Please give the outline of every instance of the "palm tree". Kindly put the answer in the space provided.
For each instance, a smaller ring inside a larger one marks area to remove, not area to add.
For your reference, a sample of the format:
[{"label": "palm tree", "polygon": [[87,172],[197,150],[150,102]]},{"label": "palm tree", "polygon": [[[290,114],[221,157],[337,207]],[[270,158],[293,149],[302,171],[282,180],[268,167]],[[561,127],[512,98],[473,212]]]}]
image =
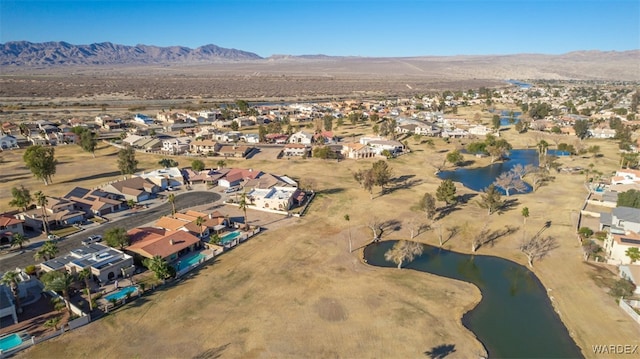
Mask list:
[{"label": "palm tree", "polygon": [[129,199],[128,201],[127,199],[127,204],[129,207],[130,208],[134,208],[136,204],[136,201],[133,199]]},{"label": "palm tree", "polygon": [[93,311],[93,306],[91,293],[91,289],[89,281],[92,275],[91,271],[87,268],[84,269],[78,272],[78,279],[83,280],[84,280],[85,286],[87,292],[90,311]]},{"label": "palm tree", "polygon": [[48,201],[46,197],[43,193],[42,191],[38,191],[33,195],[35,196],[36,204],[41,207],[43,215],[43,228],[45,232],[45,236],[46,234],[48,236],[47,219],[47,215],[46,206],[48,203]]},{"label": "palm tree", "polygon": [[548,147],[550,145],[544,140],[540,140],[542,141],[538,142],[537,147],[539,154],[539,156],[540,158],[546,156]]},{"label": "palm tree", "polygon": [[221,237],[216,233],[212,234],[211,234],[209,238],[209,243],[212,244],[216,244],[216,245],[220,243],[221,241]]},{"label": "palm tree", "polygon": [[523,241],[525,237],[526,239],[526,234],[525,228],[527,219],[529,216],[529,211],[528,207],[523,207],[525,208],[522,208],[521,214],[523,217]]},{"label": "palm tree", "polygon": [[175,200],[175,196],[172,192],[170,195],[169,193],[167,200],[172,206],[172,215],[175,215],[176,213]]},{"label": "palm tree", "polygon": [[21,313],[22,309],[20,303],[18,284],[21,280],[19,273],[15,271],[6,271],[1,279],[1,283],[10,287],[11,290],[14,297],[15,304],[17,313]]},{"label": "palm tree", "polygon": [[161,255],[157,255],[152,258],[148,258],[143,261],[143,265],[153,272],[157,279],[161,279],[164,283],[165,279],[169,277],[170,273],[168,264],[165,259],[160,256]]},{"label": "palm tree", "polygon": [[633,263],[637,261],[640,260],[640,249],[637,247],[631,247],[626,250],[625,254],[630,258],[632,264]]},{"label": "palm tree", "polygon": [[244,191],[241,195],[239,203],[239,209],[243,211],[244,215],[244,219],[245,229],[248,229],[247,213],[247,209],[249,204],[247,200],[247,195]]},{"label": "palm tree", "polygon": [[53,241],[48,241],[44,243],[44,245],[35,253],[34,258],[37,260],[42,259],[46,260],[44,261],[49,260],[55,257],[57,254],[59,250],[56,243]]},{"label": "palm tree", "polygon": [[349,251],[351,254],[352,250],[352,240],[350,226],[350,217],[347,213],[346,215],[345,213],[344,218],[348,223],[349,225]]},{"label": "palm tree", "polygon": [[196,218],[195,223],[198,227],[200,231],[200,237],[202,240],[203,232],[203,227],[204,219],[200,216]]},{"label": "palm tree", "polygon": [[57,271],[54,271],[45,273],[41,278],[41,280],[45,285],[45,290],[52,290],[57,292],[61,292],[66,302],[66,306],[69,311],[70,309],[70,303],[69,290],[74,282],[74,277],[70,274],[66,272],[62,273]]},{"label": "palm tree", "polygon": [[19,249],[22,250],[24,245],[30,242],[30,240],[20,233],[15,233],[12,238],[11,243],[11,247],[19,246]]}]

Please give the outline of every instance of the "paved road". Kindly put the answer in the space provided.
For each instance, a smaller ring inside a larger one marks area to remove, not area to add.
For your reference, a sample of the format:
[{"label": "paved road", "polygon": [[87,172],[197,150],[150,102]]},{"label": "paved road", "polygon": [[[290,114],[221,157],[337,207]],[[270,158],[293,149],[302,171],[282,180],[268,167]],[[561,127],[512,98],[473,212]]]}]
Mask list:
[{"label": "paved road", "polygon": [[[128,230],[154,221],[164,215],[171,214],[171,204],[166,202],[139,212],[129,212],[119,219],[94,227],[66,237],[58,243],[59,255],[65,255],[72,249],[82,246],[81,241],[91,235],[98,234],[102,234],[107,230],[114,227],[123,227]],[[219,194],[212,192],[207,192],[194,191],[177,194],[175,200],[176,210],[182,210],[188,208],[215,202],[222,198]],[[20,267],[23,268],[28,265],[35,264],[34,255],[37,249],[42,243],[36,243],[25,249],[22,253],[15,255],[8,254],[0,258],[0,273]]]}]

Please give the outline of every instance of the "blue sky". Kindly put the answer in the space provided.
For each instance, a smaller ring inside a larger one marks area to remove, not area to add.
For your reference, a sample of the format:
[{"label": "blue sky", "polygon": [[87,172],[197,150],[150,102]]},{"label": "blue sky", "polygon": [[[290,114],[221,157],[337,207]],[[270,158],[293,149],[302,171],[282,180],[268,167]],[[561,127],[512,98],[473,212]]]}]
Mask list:
[{"label": "blue sky", "polygon": [[193,48],[208,44],[254,52],[264,57],[276,54],[318,54],[352,56],[415,56],[438,55],[536,53],[556,54],[579,50],[623,51],[640,48],[640,0],[496,0],[492,1],[456,0],[440,1],[418,0],[374,1],[356,0],[246,0],[181,1],[177,0],[121,1],[88,0],[60,1],[0,0],[0,42],[24,40],[33,42],[64,41],[74,44],[86,44],[105,41],[128,45],[142,44],[163,46],[180,45]]}]

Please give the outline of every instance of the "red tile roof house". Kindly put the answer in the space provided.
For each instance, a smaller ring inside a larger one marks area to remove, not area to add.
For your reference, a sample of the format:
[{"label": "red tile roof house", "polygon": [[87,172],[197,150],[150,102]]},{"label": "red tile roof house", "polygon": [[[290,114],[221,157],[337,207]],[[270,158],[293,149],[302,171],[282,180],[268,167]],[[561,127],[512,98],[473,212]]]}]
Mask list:
[{"label": "red tile roof house", "polygon": [[7,215],[0,215],[0,245],[5,245],[10,244],[14,234],[19,234],[24,235],[23,221]]},{"label": "red tile roof house", "polygon": [[224,177],[218,180],[218,185],[226,188],[233,187],[241,184],[245,180],[254,179],[259,177],[264,173],[261,171],[255,171],[252,169],[244,169],[234,168],[229,171]]},{"label": "red tile roof house", "polygon": [[132,244],[124,249],[136,256],[146,258],[152,258],[158,255],[169,262],[175,261],[185,254],[197,250],[203,246],[199,238],[188,232],[184,231],[168,231],[156,228],[142,227],[144,228],[136,228],[128,231]]}]

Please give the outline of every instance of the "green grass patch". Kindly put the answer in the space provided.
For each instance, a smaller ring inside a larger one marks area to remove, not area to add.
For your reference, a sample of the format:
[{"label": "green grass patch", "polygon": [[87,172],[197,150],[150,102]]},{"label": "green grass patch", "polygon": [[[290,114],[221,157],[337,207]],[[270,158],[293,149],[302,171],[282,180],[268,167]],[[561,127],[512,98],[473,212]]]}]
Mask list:
[{"label": "green grass patch", "polygon": [[60,237],[62,237],[70,235],[76,233],[80,231],[81,230],[75,227],[71,226],[70,227],[66,227],[61,229],[53,230],[50,231],[50,234],[56,235]]}]

